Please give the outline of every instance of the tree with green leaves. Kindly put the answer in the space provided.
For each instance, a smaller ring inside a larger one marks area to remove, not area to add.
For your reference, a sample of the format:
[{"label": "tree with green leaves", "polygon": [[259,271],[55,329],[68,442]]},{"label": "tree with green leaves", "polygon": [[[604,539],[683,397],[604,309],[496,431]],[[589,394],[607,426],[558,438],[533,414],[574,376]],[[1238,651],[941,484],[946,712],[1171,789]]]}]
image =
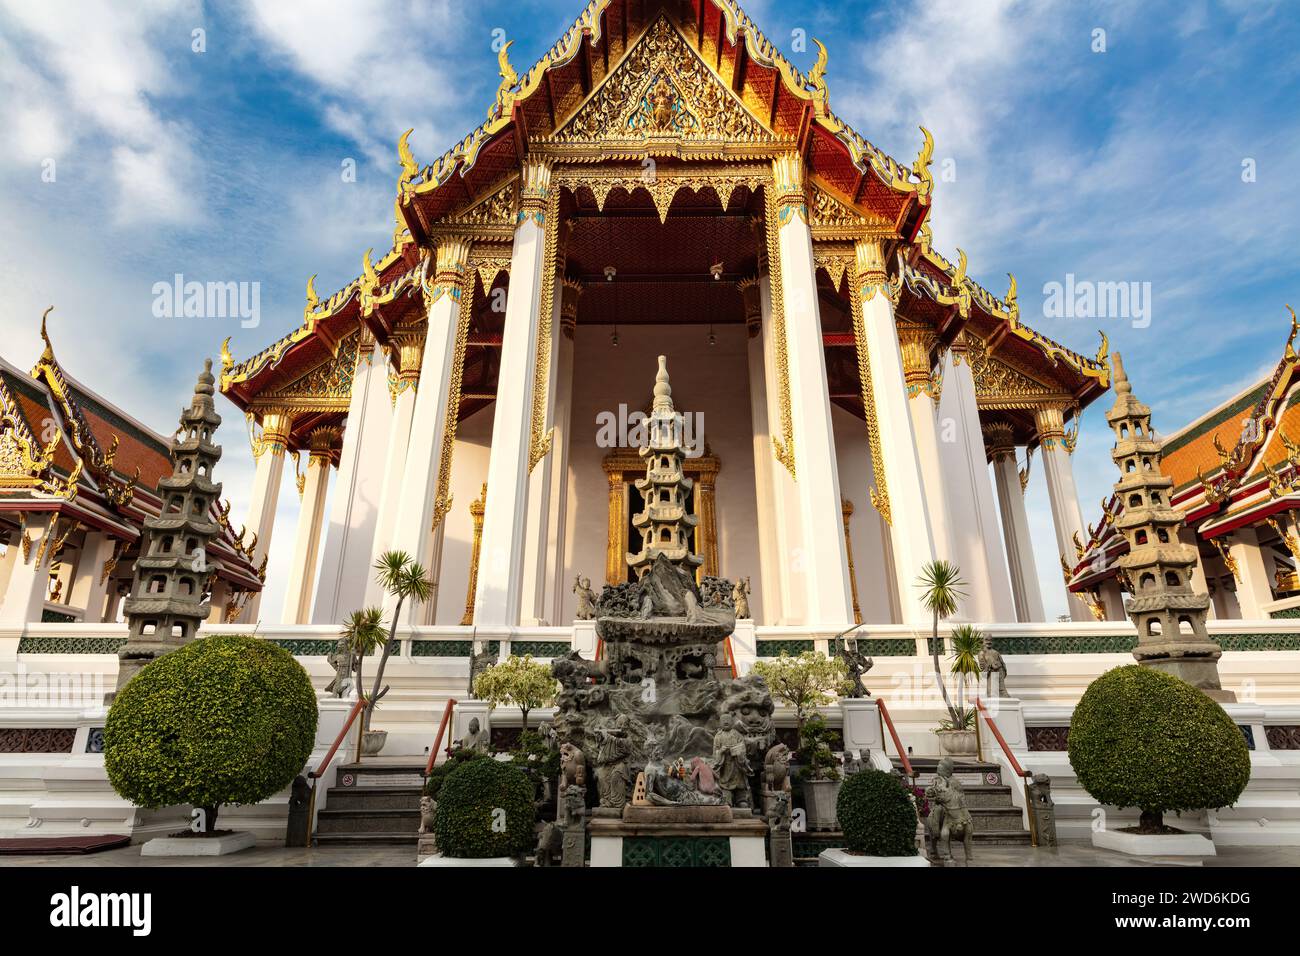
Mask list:
[{"label": "tree with green leaves", "polygon": [[953,706],[943,680],[939,656],[940,641],[938,630],[939,621],[956,613],[959,599],[965,596],[964,586],[958,565],[945,560],[937,560],[926,563],[921,570],[918,585],[922,590],[921,600],[924,607],[932,613],[932,634],[930,645],[936,681],[953,726],[959,729],[965,726],[961,716]]},{"label": "tree with green leaves", "polygon": [[831,657],[812,651],[805,651],[793,658],[783,651],[779,658],[756,661],[751,671],[764,679],[771,693],[795,710],[798,733],[801,740],[805,721],[819,706],[832,703],[838,695],[847,694],[854,684],[848,677],[844,662],[839,656]]},{"label": "tree with green leaves", "polygon": [[511,655],[507,660],[486,669],[475,678],[473,689],[475,697],[488,702],[492,707],[515,706],[521,710],[523,730],[528,730],[528,713],[534,709],[550,706],[556,698],[558,683],[549,666],[535,661],[530,654],[523,657]]},{"label": "tree with green leaves", "polygon": [[372,692],[367,702],[363,720],[363,730],[369,730],[374,709],[389,689],[385,686],[381,687],[383,677],[392,649],[403,606],[408,599],[422,604],[432,596],[434,585],[428,578],[425,569],[405,551],[385,551],[375,565],[378,582],[388,594],[397,598],[390,625],[388,634],[378,666]]},{"label": "tree with green leaves", "polygon": [[341,636],[346,643],[351,657],[350,671],[355,675],[356,687],[359,695],[363,695],[363,659],[384,644],[386,636],[383,626],[382,609],[378,607],[368,607],[351,613],[344,622]]},{"label": "tree with green leaves", "polygon": [[978,688],[980,667],[978,658],[983,646],[983,632],[969,624],[961,624],[953,628],[950,639],[953,652],[949,671],[957,677],[958,703],[956,709],[962,723],[949,729],[969,729],[975,718],[975,708],[966,707],[966,689],[968,681],[973,677]]}]

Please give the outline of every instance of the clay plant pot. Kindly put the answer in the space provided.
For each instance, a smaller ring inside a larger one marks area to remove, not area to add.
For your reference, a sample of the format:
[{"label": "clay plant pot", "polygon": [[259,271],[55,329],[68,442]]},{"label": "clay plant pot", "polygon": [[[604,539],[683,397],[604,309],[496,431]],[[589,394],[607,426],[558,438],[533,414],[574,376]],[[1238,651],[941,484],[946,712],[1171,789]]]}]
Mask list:
[{"label": "clay plant pot", "polygon": [[955,757],[968,756],[973,756],[977,754],[976,732],[972,730],[940,730],[935,732],[938,738],[942,754]]},{"label": "clay plant pot", "polygon": [[386,742],[387,735],[387,731],[383,730],[372,730],[363,732],[362,739],[362,756],[375,756],[381,752]]},{"label": "clay plant pot", "polygon": [[836,806],[841,784],[841,780],[805,780],[802,784],[807,826],[809,830],[833,830],[838,828],[838,820]]}]

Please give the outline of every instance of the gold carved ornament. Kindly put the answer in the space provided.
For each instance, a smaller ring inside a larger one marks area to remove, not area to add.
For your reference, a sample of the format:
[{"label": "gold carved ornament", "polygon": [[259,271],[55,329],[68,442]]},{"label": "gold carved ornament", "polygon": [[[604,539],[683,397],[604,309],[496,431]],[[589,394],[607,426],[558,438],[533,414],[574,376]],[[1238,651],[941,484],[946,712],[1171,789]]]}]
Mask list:
[{"label": "gold carved ornament", "polygon": [[775,372],[778,386],[781,437],[771,436],[775,459],[784,465],[793,480],[797,480],[794,446],[795,441],[790,390],[789,366],[780,251],[779,247],[777,201],[772,188],[765,188],[765,221],[766,255],[768,267]]},{"label": "gold carved ornament", "polygon": [[460,624],[465,627],[473,624],[474,610],[481,551],[483,525],[485,510],[487,484],[483,482],[480,497],[470,504],[469,509],[473,522],[472,548],[465,607]]},{"label": "gold carved ornament", "polygon": [[870,499],[874,507],[888,525],[892,525],[892,515],[876,405],[874,399],[870,352],[866,332],[858,264],[852,266],[851,280],[855,289],[851,295],[852,320],[861,390],[875,485],[870,490]]},{"label": "gold carved ornament", "polygon": [[550,452],[554,428],[546,429],[549,370],[551,355],[554,294],[559,232],[558,226],[559,192],[558,188],[547,190],[544,220],[544,250],[540,278],[541,283],[539,312],[532,387],[532,405],[531,432],[528,467],[529,473]]},{"label": "gold carved ornament", "polygon": [[1296,562],[1300,565],[1300,539],[1273,516],[1269,516],[1266,520],[1278,535],[1281,540]]}]

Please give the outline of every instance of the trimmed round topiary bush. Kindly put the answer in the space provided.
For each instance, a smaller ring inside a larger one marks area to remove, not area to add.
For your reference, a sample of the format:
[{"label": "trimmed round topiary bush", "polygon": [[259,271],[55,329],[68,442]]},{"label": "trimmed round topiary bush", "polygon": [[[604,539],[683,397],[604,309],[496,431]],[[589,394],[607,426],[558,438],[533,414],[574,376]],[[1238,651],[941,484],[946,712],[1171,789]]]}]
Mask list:
[{"label": "trimmed round topiary bush", "polygon": [[474,760],[488,760],[493,759],[488,753],[472,749],[458,748],[453,750],[445,761],[436,765],[426,776],[423,791],[425,795],[437,800],[442,785],[450,774],[457,769],[462,763]]},{"label": "trimmed round topiary bush", "polygon": [[147,664],[117,695],[106,719],[104,730],[104,760],[109,781],[119,795],[142,807],[153,808],[185,804],[204,809],[207,832],[213,831],[218,809],[222,804],[253,804],[285,789],[304,768],[314,745],[318,715],[315,695],[307,673],[288,651],[271,642],[247,636],[216,635],[197,639]]},{"label": "trimmed round topiary bush", "polygon": [[917,855],[916,838],[918,821],[916,811],[907,786],[896,775],[873,769],[866,769],[847,777],[841,787],[837,802],[837,815],[849,852],[875,856],[913,856]]},{"label": "trimmed round topiary bush", "polygon": [[1241,730],[1221,706],[1196,688],[1166,673],[1135,664],[1110,670],[1091,683],[1076,707],[1069,730],[1068,757],[1081,786],[1101,804],[1141,809],[1140,833],[1164,833],[1162,813],[1230,806],[1240,797],[1250,777],[1250,755]]},{"label": "trimmed round topiary bush", "polygon": [[533,786],[525,772],[504,762],[474,759],[463,762],[445,778],[438,792],[435,828],[437,846],[448,857],[477,859],[520,855],[534,844],[535,811]]}]

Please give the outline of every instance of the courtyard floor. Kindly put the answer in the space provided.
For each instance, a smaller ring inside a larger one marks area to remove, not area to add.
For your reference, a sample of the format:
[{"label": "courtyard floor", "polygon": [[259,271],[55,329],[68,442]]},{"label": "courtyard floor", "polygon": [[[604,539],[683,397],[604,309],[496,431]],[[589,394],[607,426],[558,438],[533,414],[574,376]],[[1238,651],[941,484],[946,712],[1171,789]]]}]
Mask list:
[{"label": "courtyard floor", "polygon": [[[141,857],[138,845],[87,855],[0,855],[0,868],[29,866],[78,867],[349,867],[402,867],[415,865],[415,847],[328,847],[306,848],[256,847],[227,857],[189,859]],[[974,866],[995,867],[1157,867],[1161,866],[1248,867],[1300,867],[1300,847],[1220,847],[1216,857],[1193,861],[1183,858],[1140,858],[1093,847],[1090,843],[1073,841],[1054,849],[994,846],[977,848]]]}]

